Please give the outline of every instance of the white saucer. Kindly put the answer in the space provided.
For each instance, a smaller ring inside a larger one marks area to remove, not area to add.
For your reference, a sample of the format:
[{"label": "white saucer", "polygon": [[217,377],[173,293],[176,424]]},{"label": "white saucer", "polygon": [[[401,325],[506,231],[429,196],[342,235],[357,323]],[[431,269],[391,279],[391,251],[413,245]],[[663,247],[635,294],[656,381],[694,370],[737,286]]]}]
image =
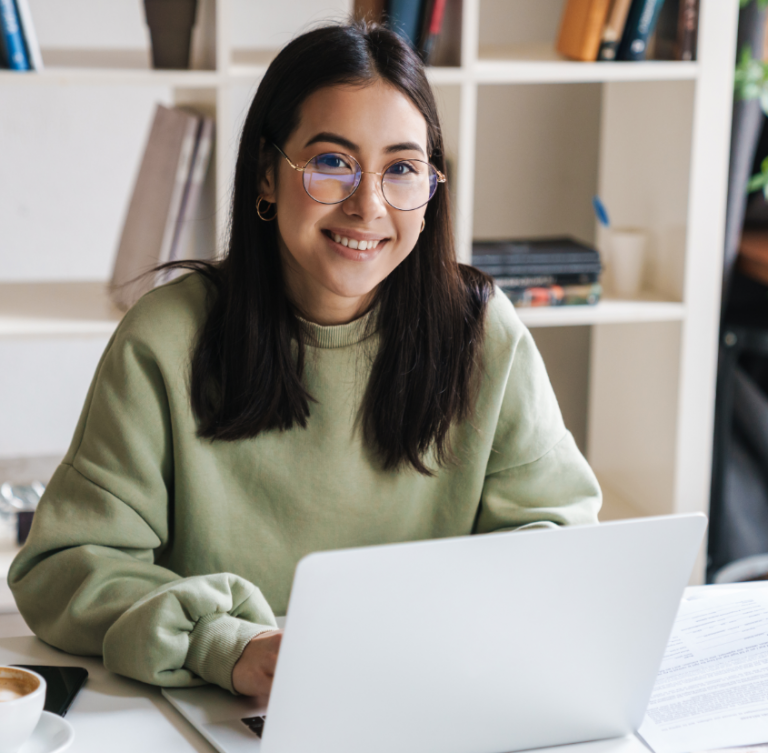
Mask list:
[{"label": "white saucer", "polygon": [[59,753],[69,748],[74,740],[74,731],[70,723],[58,715],[49,712],[43,711],[40,719],[32,735],[17,753]]}]

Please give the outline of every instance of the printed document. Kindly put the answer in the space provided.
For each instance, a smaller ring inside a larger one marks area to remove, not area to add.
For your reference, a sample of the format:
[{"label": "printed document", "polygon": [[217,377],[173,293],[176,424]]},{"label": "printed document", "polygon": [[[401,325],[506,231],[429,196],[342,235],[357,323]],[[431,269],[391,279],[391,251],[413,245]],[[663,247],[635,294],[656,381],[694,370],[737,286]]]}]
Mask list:
[{"label": "printed document", "polygon": [[639,734],[656,753],[682,753],[750,745],[768,742],[768,587],[682,602]]}]

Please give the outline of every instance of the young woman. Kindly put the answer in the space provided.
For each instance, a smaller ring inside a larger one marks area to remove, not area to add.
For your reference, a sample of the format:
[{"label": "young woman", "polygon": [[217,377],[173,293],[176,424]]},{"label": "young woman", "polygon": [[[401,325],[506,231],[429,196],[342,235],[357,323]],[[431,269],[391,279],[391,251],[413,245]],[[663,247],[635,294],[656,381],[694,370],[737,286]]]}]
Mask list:
[{"label": "young woman", "polygon": [[243,130],[236,169],[228,256],[149,293],[124,317],[99,364],[71,446],[44,495],[28,542],[12,567],[9,580],[24,619],[42,639],[71,653],[97,655],[115,672],[162,686],[185,686],[207,681],[243,694],[268,695],[280,640],[273,615],[286,611],[294,567],[310,551],[540,526],[595,523],[601,495],[595,477],[566,430],[539,354],[508,301],[481,272],[455,262],[443,144],[434,98],[418,58],[396,35],[382,28],[353,25],[320,28],[295,39],[276,57],[259,86]]}]

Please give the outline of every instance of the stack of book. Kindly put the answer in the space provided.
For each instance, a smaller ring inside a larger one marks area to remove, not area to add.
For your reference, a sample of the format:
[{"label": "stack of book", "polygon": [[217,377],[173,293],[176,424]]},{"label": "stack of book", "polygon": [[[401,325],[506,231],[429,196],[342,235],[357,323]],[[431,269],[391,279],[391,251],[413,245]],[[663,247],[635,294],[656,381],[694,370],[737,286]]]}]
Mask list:
[{"label": "stack of book", "polygon": [[699,0],[567,0],[563,12],[556,50],[567,57],[582,61],[637,61],[649,58],[673,60],[694,60],[696,56]]},{"label": "stack of book", "polygon": [[437,42],[442,29],[447,0],[355,0],[355,17],[384,23],[410,42],[413,48],[417,50],[425,63],[433,63]]},{"label": "stack of book", "polygon": [[0,0],[0,67],[18,71],[43,70],[43,63],[39,45],[32,21],[28,0]]},{"label": "stack of book", "polygon": [[599,301],[602,291],[599,279],[602,267],[598,251],[569,237],[523,240],[477,241],[473,244],[473,265],[494,277],[497,284],[516,306],[594,305]]},{"label": "stack of book", "polygon": [[[213,146],[214,128],[213,119],[188,110],[157,105],[155,114],[124,223],[110,286],[111,298],[119,308],[126,310],[150,289],[171,279],[175,273],[166,271],[151,272],[157,265],[190,257],[191,234],[193,226],[200,223],[197,212]],[[215,248],[207,249],[209,258],[215,254]]]}]

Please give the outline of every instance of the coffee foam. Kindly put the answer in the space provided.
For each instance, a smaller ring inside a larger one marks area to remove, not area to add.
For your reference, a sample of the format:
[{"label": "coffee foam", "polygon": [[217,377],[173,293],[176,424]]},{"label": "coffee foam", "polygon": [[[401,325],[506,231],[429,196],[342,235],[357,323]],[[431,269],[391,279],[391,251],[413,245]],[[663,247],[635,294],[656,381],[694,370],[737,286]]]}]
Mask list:
[{"label": "coffee foam", "polygon": [[0,702],[6,702],[16,700],[35,691],[39,687],[40,683],[39,679],[34,675],[23,670],[10,667],[0,667]]}]

